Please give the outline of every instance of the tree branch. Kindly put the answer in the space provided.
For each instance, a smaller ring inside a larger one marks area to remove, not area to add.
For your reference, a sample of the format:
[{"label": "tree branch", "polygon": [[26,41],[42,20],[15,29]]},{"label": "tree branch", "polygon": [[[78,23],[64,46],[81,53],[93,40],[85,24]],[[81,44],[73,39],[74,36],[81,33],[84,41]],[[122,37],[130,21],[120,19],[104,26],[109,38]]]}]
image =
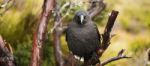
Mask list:
[{"label": "tree branch", "polygon": [[[59,30],[59,28],[60,28],[62,23],[61,20],[60,6],[60,3],[59,5],[58,0],[56,0],[56,4],[55,11],[56,15],[55,18],[54,27],[53,31],[54,29],[53,34],[53,42],[54,46],[53,44],[54,48],[54,52],[56,64],[56,66],[63,66],[64,62],[62,55],[63,57],[62,53],[60,45],[61,45],[60,39],[61,33]],[[58,24],[59,24],[59,25],[58,26]]]},{"label": "tree branch", "polygon": [[121,59],[130,58],[132,58],[125,55],[123,55],[123,54],[125,50],[123,48],[119,53],[118,51],[118,55],[116,57],[110,58],[107,60],[103,62],[102,62],[100,66],[103,66],[114,61],[120,60]]},{"label": "tree branch", "polygon": [[114,24],[115,21],[119,12],[114,10],[111,12],[111,16],[110,14],[107,24],[105,28],[104,33],[102,36],[102,43],[101,48],[99,54],[100,56],[100,58],[103,53],[108,47],[110,43],[111,38],[109,37],[111,37],[110,33]]},{"label": "tree branch", "polygon": [[[61,24],[62,24],[62,20],[67,16],[68,16],[70,11],[72,8],[71,6],[74,4],[72,2],[68,2],[61,7],[63,8],[61,8],[57,11],[60,15],[62,12],[65,8],[65,7],[69,7],[66,11],[65,16],[64,14],[62,18],[61,16],[58,20],[58,22],[55,22],[54,27],[52,27],[51,31],[48,33],[53,33],[54,30]],[[62,30],[64,29],[60,30],[60,31],[64,31]]]},{"label": "tree branch", "polygon": [[40,18],[39,17],[39,22],[36,32],[34,34],[33,44],[31,45],[33,45],[32,48],[32,56],[30,66],[41,66],[41,64],[42,60],[41,62],[42,56],[42,51],[44,43],[46,30],[47,28],[47,24],[49,20],[49,18],[55,5],[55,0],[44,0],[43,5],[43,7]]},{"label": "tree branch", "polygon": [[105,9],[106,5],[103,1],[104,0],[91,0],[89,1],[90,3],[90,8],[88,10],[89,15],[92,19],[98,15]]}]

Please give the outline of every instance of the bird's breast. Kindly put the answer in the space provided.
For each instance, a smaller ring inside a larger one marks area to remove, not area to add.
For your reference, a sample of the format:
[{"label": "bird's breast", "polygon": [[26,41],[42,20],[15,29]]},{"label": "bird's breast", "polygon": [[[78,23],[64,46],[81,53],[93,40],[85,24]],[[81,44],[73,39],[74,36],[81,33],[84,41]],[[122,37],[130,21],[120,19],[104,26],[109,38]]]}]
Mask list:
[{"label": "bird's breast", "polygon": [[68,46],[69,48],[73,53],[74,54],[81,56],[84,56],[90,54],[90,53],[95,51],[97,48],[98,46],[99,48],[99,43],[97,31],[96,32],[95,26],[80,26],[82,27],[75,26],[73,25],[72,27],[71,25],[67,31]]},{"label": "bird's breast", "polygon": [[94,32],[92,32],[90,31],[90,27],[89,29],[87,28],[77,28],[73,30],[73,35],[78,38],[82,39],[91,38],[88,36]]}]

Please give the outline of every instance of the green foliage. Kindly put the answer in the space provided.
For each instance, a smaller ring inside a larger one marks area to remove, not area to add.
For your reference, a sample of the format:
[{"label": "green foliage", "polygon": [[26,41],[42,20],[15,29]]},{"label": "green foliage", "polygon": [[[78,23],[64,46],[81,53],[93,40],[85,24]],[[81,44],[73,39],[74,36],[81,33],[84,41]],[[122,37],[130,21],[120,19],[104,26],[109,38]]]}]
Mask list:
[{"label": "green foliage", "polygon": [[147,39],[140,38],[138,39],[134,39],[136,40],[132,42],[130,48],[131,51],[136,53],[137,52],[147,50],[149,47],[150,49],[150,41]]},{"label": "green foliage", "polygon": [[55,61],[54,56],[53,52],[54,54],[53,50],[54,52],[53,48],[52,41],[49,40],[52,38],[48,37],[47,38],[44,45],[43,52],[43,61],[42,66],[49,66],[47,65],[51,66],[55,66],[55,65],[54,59]]},{"label": "green foliage", "polygon": [[142,0],[138,0],[133,3],[132,1],[128,3],[125,3],[123,7],[122,6],[123,10],[122,12],[124,13],[120,16],[120,22],[121,20],[122,24],[125,28],[129,28],[127,27],[130,26],[131,23],[136,23],[137,25],[137,23],[141,25],[137,27],[143,27],[141,26],[148,27],[149,29],[150,24],[150,20],[148,16],[150,16],[150,10],[148,6],[150,6],[150,2],[148,0],[144,0],[140,1]]},{"label": "green foliage", "polygon": [[[24,43],[17,44],[17,46],[14,51],[14,55],[17,63],[18,65],[19,66],[28,66],[30,62],[29,61],[31,58],[31,45],[32,43],[31,38],[28,42],[24,42]],[[14,46],[13,44],[12,46]]]},{"label": "green foliage", "polygon": [[[31,59],[31,51],[32,47],[31,49],[32,43],[32,35],[35,30],[35,26],[37,25],[37,20],[38,14],[35,14],[36,10],[36,7],[34,7],[34,12],[32,12],[32,8],[33,2],[30,1],[32,0],[28,0],[26,1],[16,1],[15,5],[6,12],[1,16],[0,17],[0,35],[1,35],[5,38],[8,43],[10,43],[13,49],[14,54],[16,61],[19,66],[28,66],[30,62],[29,60]],[[36,5],[35,3],[34,5]],[[38,8],[40,8],[39,6]]]}]

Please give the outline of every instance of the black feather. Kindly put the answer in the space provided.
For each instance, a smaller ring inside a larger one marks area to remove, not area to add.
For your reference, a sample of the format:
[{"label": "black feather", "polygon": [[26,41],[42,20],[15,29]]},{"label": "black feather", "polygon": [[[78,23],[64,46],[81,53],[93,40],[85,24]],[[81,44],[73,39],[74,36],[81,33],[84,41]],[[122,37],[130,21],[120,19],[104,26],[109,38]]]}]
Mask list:
[{"label": "black feather", "polygon": [[[100,39],[101,39],[100,36],[98,29],[95,23],[93,22],[92,21],[90,17],[88,16],[87,12],[83,11],[78,11],[75,15],[73,20],[70,24],[69,22],[68,29],[66,31],[66,42],[67,40],[69,50],[74,54],[80,56],[80,57],[84,57],[85,61],[87,58],[87,60],[91,58],[93,53],[96,53],[97,51],[100,47],[100,42],[101,44]],[[80,15],[84,15],[84,19],[83,22],[85,23],[81,24],[80,21]]]}]

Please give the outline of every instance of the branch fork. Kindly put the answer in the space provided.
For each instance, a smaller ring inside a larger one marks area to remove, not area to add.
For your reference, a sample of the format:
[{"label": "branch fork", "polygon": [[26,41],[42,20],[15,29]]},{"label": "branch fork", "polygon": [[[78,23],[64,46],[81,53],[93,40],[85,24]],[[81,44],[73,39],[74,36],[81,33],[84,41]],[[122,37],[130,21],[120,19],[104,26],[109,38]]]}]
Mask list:
[{"label": "branch fork", "polygon": [[126,49],[123,49],[119,51],[117,56],[110,58],[103,62],[102,62],[100,66],[103,66],[114,61],[120,60],[121,59],[130,58],[132,57],[129,57],[123,54],[125,50]]}]

